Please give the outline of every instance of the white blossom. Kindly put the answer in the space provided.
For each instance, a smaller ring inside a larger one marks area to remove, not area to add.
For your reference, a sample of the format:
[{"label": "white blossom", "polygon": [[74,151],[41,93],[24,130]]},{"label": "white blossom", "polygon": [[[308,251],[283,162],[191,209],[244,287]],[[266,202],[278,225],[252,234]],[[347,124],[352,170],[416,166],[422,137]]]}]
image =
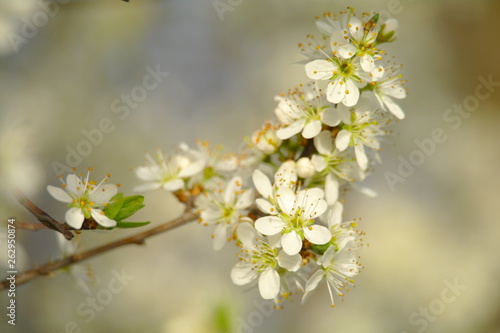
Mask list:
[{"label": "white blossom", "polygon": [[56,200],[67,203],[70,208],[65,215],[65,219],[68,225],[75,229],[80,229],[85,219],[93,218],[99,225],[108,228],[116,226],[116,222],[105,215],[102,209],[110,203],[110,199],[117,193],[117,186],[113,184],[107,183],[110,175],[105,178],[97,185],[96,182],[89,180],[89,176],[92,169],[89,168],[87,175],[84,180],[75,174],[69,174],[66,179],[61,188],[49,185],[47,188],[48,191]]}]

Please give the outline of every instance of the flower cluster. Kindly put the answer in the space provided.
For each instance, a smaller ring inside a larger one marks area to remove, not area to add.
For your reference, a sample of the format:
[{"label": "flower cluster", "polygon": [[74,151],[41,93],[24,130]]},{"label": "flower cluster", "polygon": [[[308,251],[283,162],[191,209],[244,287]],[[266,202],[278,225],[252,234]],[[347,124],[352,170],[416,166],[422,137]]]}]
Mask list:
[{"label": "flower cluster", "polygon": [[[380,158],[377,153],[381,146],[381,140],[391,132],[387,128],[393,121],[404,118],[404,113],[395,101],[406,97],[404,82],[397,73],[399,67],[386,61],[386,54],[379,46],[394,41],[397,34],[397,23],[393,18],[381,23],[378,13],[364,13],[357,17],[352,8],[335,15],[327,13],[315,21],[320,37],[308,35],[309,43],[299,45],[301,54],[306,57],[304,63],[306,76],[311,80],[276,97],[275,120],[268,121],[251,135],[248,148],[242,154],[222,155],[219,149],[211,149],[204,143],[193,149],[182,143],[178,152],[166,157],[159,151],[154,159],[147,155],[146,164],[135,170],[136,176],[147,182],[136,190],[150,190],[161,188],[174,192],[181,201],[192,205],[198,211],[200,224],[213,227],[213,247],[218,251],[229,241],[240,247],[239,260],[231,271],[231,279],[236,285],[257,284],[261,297],[279,302],[293,294],[300,294],[303,302],[322,281],[326,283],[333,307],[336,297],[342,297],[361,268],[356,251],[361,245],[360,232],[356,230],[356,223],[342,221],[344,194],[347,189],[353,188],[372,196],[374,192],[362,184]],[[195,197],[189,202],[185,197]],[[93,214],[92,206],[87,214]]]}]

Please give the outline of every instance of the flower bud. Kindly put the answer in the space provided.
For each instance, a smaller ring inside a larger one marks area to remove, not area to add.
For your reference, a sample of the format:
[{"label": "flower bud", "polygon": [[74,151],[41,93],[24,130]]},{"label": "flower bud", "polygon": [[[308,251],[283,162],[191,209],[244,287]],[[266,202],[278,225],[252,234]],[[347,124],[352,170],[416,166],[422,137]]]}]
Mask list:
[{"label": "flower bud", "polygon": [[277,148],[282,144],[282,140],[277,137],[276,132],[276,127],[268,123],[269,124],[264,124],[263,129],[255,131],[252,135],[251,140],[253,145],[259,150],[266,154],[271,154],[275,152]]},{"label": "flower bud", "polygon": [[298,176],[302,178],[307,178],[312,176],[315,172],[314,166],[313,165],[311,161],[308,157],[302,157],[296,162],[297,172]]}]

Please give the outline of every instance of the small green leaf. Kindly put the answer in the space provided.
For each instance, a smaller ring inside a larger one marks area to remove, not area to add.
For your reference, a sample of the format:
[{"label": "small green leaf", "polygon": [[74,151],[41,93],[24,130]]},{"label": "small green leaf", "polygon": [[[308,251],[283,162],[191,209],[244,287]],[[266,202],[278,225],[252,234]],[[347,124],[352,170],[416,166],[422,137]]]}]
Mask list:
[{"label": "small green leaf", "polygon": [[122,193],[117,193],[116,195],[111,198],[110,202],[113,202],[107,206],[103,209],[103,211],[107,217],[114,220],[116,218],[115,217],[122,207],[124,203],[124,198]]},{"label": "small green leaf", "polygon": [[117,221],[116,229],[117,228],[134,228],[144,226],[149,224],[150,222],[151,221],[139,222],[131,222]]},{"label": "small green leaf", "polygon": [[144,199],[145,198],[141,195],[135,195],[133,196],[125,197],[121,208],[117,214],[116,214],[114,219],[117,221],[120,221],[125,219],[129,217],[145,206],[143,203]]}]

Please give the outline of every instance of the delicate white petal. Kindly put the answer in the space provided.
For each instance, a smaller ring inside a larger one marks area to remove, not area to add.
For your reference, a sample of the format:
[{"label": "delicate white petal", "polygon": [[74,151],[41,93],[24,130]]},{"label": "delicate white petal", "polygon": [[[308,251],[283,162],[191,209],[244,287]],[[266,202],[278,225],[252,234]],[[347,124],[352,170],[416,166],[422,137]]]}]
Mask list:
[{"label": "delicate white petal", "polygon": [[330,131],[322,131],[321,133],[317,135],[314,139],[314,144],[319,153],[323,155],[330,155],[332,151],[333,147],[333,145]]},{"label": "delicate white petal", "polygon": [[309,225],[311,226],[307,226],[303,227],[304,234],[305,238],[311,242],[311,243],[320,245],[328,243],[331,239],[332,237],[331,233],[329,229],[323,226],[319,225]]},{"label": "delicate white petal", "polygon": [[261,194],[263,198],[268,199],[273,195],[272,194],[273,190],[272,185],[269,179],[264,173],[259,170],[255,170],[252,175],[252,177],[254,185],[259,193]]},{"label": "delicate white petal", "polygon": [[[362,69],[366,72],[371,72],[375,66],[375,64],[373,58],[368,54],[366,54],[360,58],[360,64]],[[374,79],[376,79],[375,77]]]},{"label": "delicate white petal", "polygon": [[404,119],[405,116],[403,111],[402,110],[399,105],[394,102],[393,102],[391,98],[385,96],[382,100],[385,105],[389,110],[392,114],[393,114],[399,119]]},{"label": "delicate white petal", "polygon": [[160,176],[161,176],[161,172],[158,166],[157,165],[154,165],[150,166],[141,166],[135,169],[134,171],[137,177],[142,180],[147,181],[154,181],[159,180]]},{"label": "delicate white petal", "polygon": [[280,287],[280,279],[279,275],[272,267],[268,267],[259,277],[259,291],[263,299],[272,299],[278,295]]},{"label": "delicate white petal", "polygon": [[336,126],[340,123],[341,119],[339,114],[336,109],[332,108],[328,107],[330,108],[325,109],[321,115],[321,121],[325,124],[329,126]]},{"label": "delicate white petal", "polygon": [[298,270],[301,266],[302,260],[302,258],[299,253],[291,256],[282,251],[281,250],[277,257],[278,263],[281,267],[286,269],[289,271],[294,272]]},{"label": "delicate white petal", "polygon": [[278,204],[280,208],[284,213],[288,215],[292,215],[294,214],[293,210],[295,206],[295,202],[296,196],[293,190],[288,187],[280,187],[276,192],[276,199]]},{"label": "delicate white petal", "polygon": [[364,146],[362,144],[358,144],[354,146],[355,154],[358,164],[361,168],[362,170],[366,170],[368,166],[368,159],[366,155],[364,150]]},{"label": "delicate white petal", "polygon": [[344,88],[345,84],[340,79],[336,79],[335,81],[328,84],[326,94],[327,100],[332,103],[338,104],[339,103],[344,99],[345,95],[345,91],[346,89]]},{"label": "delicate white petal", "polygon": [[279,233],[283,230],[286,225],[284,221],[277,217],[271,216],[267,216],[259,218],[255,222],[255,228],[261,233],[265,235],[273,235]]},{"label": "delicate white petal", "polygon": [[355,46],[351,44],[346,44],[339,48],[338,52],[341,58],[348,59],[354,56],[357,50]]},{"label": "delicate white petal", "polygon": [[324,157],[316,154],[314,154],[311,159],[311,162],[314,167],[316,171],[320,172],[322,171],[328,166],[326,161]]},{"label": "delicate white petal", "polygon": [[68,225],[75,229],[80,229],[82,226],[84,220],[84,216],[82,211],[80,208],[72,207],[67,211],[65,215],[65,219]]},{"label": "delicate white petal", "polygon": [[276,187],[286,186],[287,187],[294,188],[297,181],[296,162],[293,160],[288,160],[281,165],[275,174],[274,178]]},{"label": "delicate white petal", "polygon": [[351,132],[347,131],[348,130],[342,129],[337,135],[335,139],[335,143],[336,147],[339,151],[344,151],[349,145],[351,138]]},{"label": "delicate white petal", "polygon": [[258,275],[257,270],[253,269],[253,264],[246,262],[238,262],[231,271],[231,278],[234,284],[239,285],[244,285],[249,283],[255,279]]},{"label": "delicate white petal", "polygon": [[245,190],[245,192],[239,195],[239,196],[235,204],[235,209],[239,210],[248,208],[253,202],[254,196],[254,192],[251,188],[250,190]]},{"label": "delicate white petal", "polygon": [[302,136],[307,139],[309,139],[315,137],[321,131],[322,125],[320,120],[315,120],[310,122],[304,127],[304,128],[302,132]]},{"label": "delicate white petal", "polygon": [[246,222],[245,223],[241,223],[238,227],[236,233],[239,239],[245,247],[249,248],[253,248],[256,237],[258,237],[255,229],[250,223]]},{"label": "delicate white petal", "polygon": [[238,191],[241,185],[241,178],[239,177],[233,177],[228,183],[226,188],[224,192],[224,197],[223,199],[226,204],[233,204],[235,199],[235,192]]},{"label": "delicate white petal", "polygon": [[66,179],[66,188],[70,191],[78,194],[82,193],[85,189],[83,185],[84,185],[82,181],[79,177],[74,174],[69,174]]},{"label": "delicate white petal", "polygon": [[298,234],[294,230],[292,231],[287,233],[282,236],[281,240],[281,244],[285,253],[289,255],[294,255],[300,252],[300,251],[302,247],[302,240]]},{"label": "delicate white petal", "polygon": [[160,188],[161,184],[157,182],[150,182],[152,183],[147,183],[134,187],[134,189],[133,190],[137,192],[142,192],[151,191]]},{"label": "delicate white petal", "polygon": [[322,280],[324,276],[324,271],[320,269],[320,270],[316,271],[308,280],[306,283],[305,290],[302,300],[302,303],[304,303],[306,299],[310,296],[311,292],[316,289],[318,285]]},{"label": "delicate white petal", "polygon": [[336,67],[332,62],[322,59],[314,60],[306,64],[305,67],[306,74],[310,79],[317,80],[325,80],[331,78]]},{"label": "delicate white petal", "polygon": [[184,187],[184,181],[181,179],[175,179],[168,182],[164,183],[161,187],[166,190],[171,191],[175,191],[180,189]]},{"label": "delicate white petal", "polygon": [[326,178],[325,181],[325,195],[327,203],[330,206],[334,204],[338,200],[339,188],[339,183],[336,177],[331,173],[329,173]]},{"label": "delicate white petal", "polygon": [[226,223],[221,223],[216,226],[213,236],[214,235],[213,240],[212,238],[213,244],[213,249],[216,251],[222,249],[227,242],[228,236],[228,228]]},{"label": "delicate white petal", "polygon": [[342,220],[343,208],[343,204],[337,201],[328,212],[328,218],[327,223],[328,221],[328,226],[330,229],[335,226],[339,226]]},{"label": "delicate white petal", "polygon": [[57,200],[63,202],[67,203],[71,203],[72,201],[72,197],[63,189],[62,188],[49,185],[48,187],[47,185],[47,189],[49,193],[53,197]]},{"label": "delicate white petal", "polygon": [[197,174],[202,171],[205,166],[206,162],[202,159],[199,159],[182,168],[178,175],[180,178],[184,178],[193,176]]},{"label": "delicate white petal", "polygon": [[346,80],[345,89],[344,94],[345,92],[345,97],[343,98],[342,103],[347,106],[355,106],[358,101],[360,94],[359,89],[354,82],[354,81],[350,80]]},{"label": "delicate white petal", "polygon": [[117,194],[118,190],[117,186],[113,184],[105,184],[101,186],[92,191],[89,197],[89,199],[97,204],[101,203],[102,204],[109,202],[109,201],[113,196]]},{"label": "delicate white petal", "polygon": [[264,199],[260,198],[256,199],[256,204],[257,206],[261,211],[270,215],[276,215],[279,213],[278,212],[274,205],[273,205],[268,201]]},{"label": "delicate white petal", "polygon": [[301,119],[296,121],[295,121],[289,125],[283,128],[278,129],[276,132],[277,137],[282,140],[285,140],[293,136],[298,133],[303,129],[305,122],[305,120]]},{"label": "delicate white petal", "polygon": [[[336,253],[336,250],[334,246],[330,246],[324,253],[322,258],[321,259],[321,263],[324,268],[327,268],[332,262]],[[346,243],[342,244],[342,248],[339,247],[339,251],[344,248],[345,244]],[[351,238],[349,237],[348,237],[349,239]]]},{"label": "delicate white petal", "polygon": [[91,215],[96,222],[100,225],[104,227],[108,228],[116,226],[116,221],[112,220],[105,215],[101,210],[97,209],[91,209]]}]

